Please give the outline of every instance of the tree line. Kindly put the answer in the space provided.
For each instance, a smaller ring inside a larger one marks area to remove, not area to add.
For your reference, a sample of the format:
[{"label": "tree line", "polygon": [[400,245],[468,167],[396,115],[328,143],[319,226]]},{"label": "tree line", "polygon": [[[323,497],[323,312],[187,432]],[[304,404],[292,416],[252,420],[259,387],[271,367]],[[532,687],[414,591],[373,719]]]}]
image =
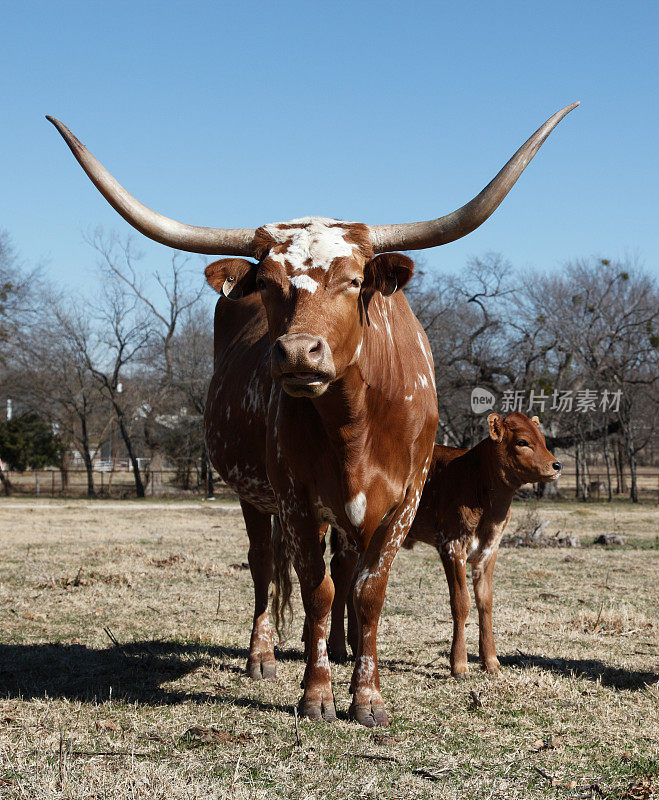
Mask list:
[{"label": "tree line", "polygon": [[[598,258],[574,260],[548,273],[520,272],[497,254],[471,260],[460,275],[421,276],[409,292],[409,300],[429,338],[434,355],[440,420],[438,438],[451,446],[470,447],[484,435],[484,415],[473,414],[469,396],[476,386],[489,391],[498,399],[494,410],[518,410],[541,418],[550,449],[569,450],[575,459],[578,497],[589,498],[589,460],[600,457],[608,477],[609,500],[615,488],[620,494],[628,489],[632,501],[638,501],[638,463],[654,463],[659,405],[659,294],[656,280],[630,259],[620,261]],[[625,483],[625,467],[629,474],[629,488]]]},{"label": "tree line", "polygon": [[[12,469],[41,466],[45,459],[61,468],[64,482],[72,451],[77,451],[87,472],[87,495],[95,496],[94,462],[110,441],[131,463],[137,497],[162,492],[161,471],[167,462],[176,466],[178,484],[185,488],[212,478],[204,443],[202,418],[212,369],[212,300],[204,288],[201,262],[175,252],[164,268],[149,277],[142,272],[134,242],[99,230],[85,237],[96,262],[93,292],[73,297],[57,291],[44,279],[43,272],[22,266],[6,233],[0,233],[0,397],[11,401],[11,418],[0,423],[0,458]],[[406,294],[431,343],[435,362],[439,416],[438,441],[469,448],[485,435],[484,414],[470,404],[474,389],[490,397],[488,408],[505,413],[515,410],[540,416],[550,446],[574,455],[579,496],[587,500],[590,489],[589,465],[598,458],[607,472],[609,494],[628,492],[632,500],[638,501],[638,465],[653,462],[658,418],[659,294],[656,281],[631,259],[621,261],[593,258],[573,261],[548,273],[519,272],[497,254],[471,260],[459,275],[433,275],[420,264]],[[8,475],[0,469],[0,480],[9,492]]]}]

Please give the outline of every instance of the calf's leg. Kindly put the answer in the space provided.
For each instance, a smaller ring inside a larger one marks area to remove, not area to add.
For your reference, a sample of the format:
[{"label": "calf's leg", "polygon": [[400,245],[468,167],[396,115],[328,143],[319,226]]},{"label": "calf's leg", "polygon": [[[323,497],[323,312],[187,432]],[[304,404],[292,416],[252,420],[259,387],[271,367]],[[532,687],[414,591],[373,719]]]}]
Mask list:
[{"label": "calf's leg", "polygon": [[249,540],[248,560],[254,586],[254,613],[247,668],[248,676],[253,679],[274,679],[276,675],[276,667],[273,646],[273,638],[268,616],[268,593],[273,571],[271,541],[271,516],[259,511],[249,503],[241,499],[240,501]]},{"label": "calf's leg", "polygon": [[493,634],[492,618],[493,600],[493,572],[497,554],[495,551],[483,568],[480,564],[474,565],[472,574],[476,604],[479,616],[479,655],[482,669],[489,673],[495,673],[499,671],[500,664],[497,658]]},{"label": "calf's leg", "polygon": [[442,547],[440,552],[449,589],[451,610],[453,622],[453,634],[450,655],[450,662],[451,674],[458,679],[464,679],[468,677],[467,653],[465,638],[465,625],[471,606],[471,602],[466,580],[466,554],[463,547],[453,540]]},{"label": "calf's leg", "polygon": [[356,628],[356,620],[352,598],[353,576],[357,561],[357,554],[344,546],[334,530],[332,532],[332,543],[334,551],[330,565],[331,575],[335,589],[335,596],[332,605],[330,634],[328,640],[328,652],[330,659],[336,662],[346,661],[348,657],[347,653],[345,635],[345,610],[347,604],[348,614],[348,640],[354,654],[356,653],[358,636]]}]

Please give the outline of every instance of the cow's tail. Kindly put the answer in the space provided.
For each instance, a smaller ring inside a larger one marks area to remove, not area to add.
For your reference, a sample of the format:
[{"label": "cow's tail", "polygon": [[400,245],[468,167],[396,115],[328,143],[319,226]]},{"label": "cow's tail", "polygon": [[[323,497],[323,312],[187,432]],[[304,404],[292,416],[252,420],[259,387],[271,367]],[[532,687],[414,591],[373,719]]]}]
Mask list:
[{"label": "cow's tail", "polygon": [[275,628],[280,641],[285,641],[288,637],[288,633],[292,620],[292,613],[291,596],[292,592],[291,571],[291,560],[284,537],[280,521],[278,516],[272,516],[272,535],[271,539],[273,556],[273,585],[272,610]]}]

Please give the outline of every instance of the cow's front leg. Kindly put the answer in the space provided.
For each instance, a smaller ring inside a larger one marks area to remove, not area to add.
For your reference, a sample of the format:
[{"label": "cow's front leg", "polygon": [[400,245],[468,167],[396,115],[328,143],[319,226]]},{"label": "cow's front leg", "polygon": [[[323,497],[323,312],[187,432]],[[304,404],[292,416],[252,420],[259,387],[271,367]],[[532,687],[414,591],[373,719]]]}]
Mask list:
[{"label": "cow's front leg", "polygon": [[493,631],[492,616],[493,604],[493,572],[498,552],[494,552],[487,563],[483,567],[479,564],[474,565],[472,574],[476,604],[479,616],[479,655],[482,669],[489,673],[497,673],[501,665],[497,659]]},{"label": "cow's front leg", "polygon": [[412,523],[420,490],[396,514],[383,533],[376,531],[358,565],[358,573],[355,583],[353,598],[359,629],[359,644],[350,689],[353,695],[349,712],[351,717],[366,727],[388,726],[388,719],[380,689],[377,654],[377,631],[391,565]]},{"label": "cow's front leg", "polygon": [[253,679],[274,679],[276,675],[276,666],[273,645],[273,638],[268,616],[268,593],[273,571],[271,541],[271,518],[269,514],[264,514],[245,501],[240,500],[249,541],[248,559],[254,587],[254,610],[253,623],[247,667],[248,676]]},{"label": "cow's front leg", "polygon": [[440,552],[449,589],[451,611],[453,623],[453,631],[450,658],[451,674],[458,679],[464,679],[468,677],[467,652],[465,638],[465,625],[471,606],[471,602],[466,580],[466,554],[463,546],[456,541],[452,541],[442,546]]},{"label": "cow's front leg", "polygon": [[335,721],[336,717],[326,639],[326,626],[334,595],[334,586],[330,576],[325,569],[322,546],[318,536],[318,525],[314,520],[292,514],[282,514],[281,519],[288,550],[292,554],[294,567],[299,580],[305,613],[305,637],[306,665],[303,682],[304,691],[299,706],[299,715],[315,720]]}]

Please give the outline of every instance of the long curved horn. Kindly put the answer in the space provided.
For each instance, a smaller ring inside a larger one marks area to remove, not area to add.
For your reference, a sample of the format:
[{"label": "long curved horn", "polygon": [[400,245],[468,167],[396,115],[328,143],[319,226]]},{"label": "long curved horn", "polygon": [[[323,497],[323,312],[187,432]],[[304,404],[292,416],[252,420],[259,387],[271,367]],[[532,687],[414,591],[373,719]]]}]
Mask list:
[{"label": "long curved horn", "polygon": [[182,250],[203,254],[220,255],[253,256],[254,229],[227,229],[190,226],[168,218],[148,208],[125,190],[60,120],[46,115],[47,120],[53,124],[66,142],[75,157],[96,187],[106,199],[125,220],[143,234],[159,243]]},{"label": "long curved horn", "polygon": [[428,248],[445,244],[465,236],[484,223],[500,204],[548,136],[560,121],[572,110],[578,106],[580,102],[575,102],[558,111],[541,126],[513,156],[490,183],[472,200],[452,213],[434,220],[394,225],[369,226],[370,237],[374,252],[379,253],[397,250],[411,250]]}]

